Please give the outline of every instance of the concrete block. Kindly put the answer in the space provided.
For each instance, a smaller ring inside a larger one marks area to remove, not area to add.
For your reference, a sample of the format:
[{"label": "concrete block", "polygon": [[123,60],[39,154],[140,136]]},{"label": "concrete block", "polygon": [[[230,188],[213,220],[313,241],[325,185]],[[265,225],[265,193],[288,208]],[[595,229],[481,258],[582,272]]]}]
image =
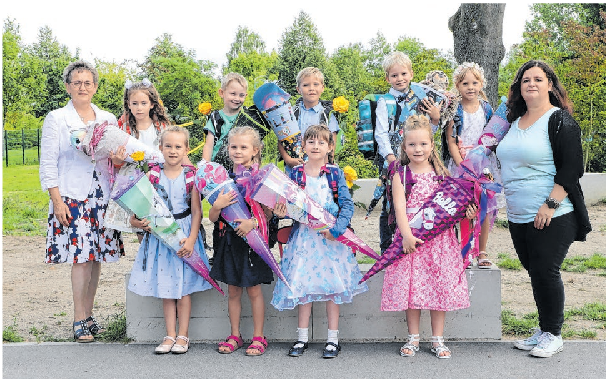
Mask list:
[{"label": "concrete block", "polygon": [[583,191],[586,205],[591,205],[596,203],[603,199],[606,199],[606,173],[585,173],[583,177],[579,180]]},{"label": "concrete block", "polygon": [[[480,270],[475,268],[466,271],[470,293],[471,307],[461,311],[448,312],[446,317],[445,336],[451,339],[481,339],[496,340],[501,338],[501,301],[500,270],[493,268]],[[405,341],[407,336],[405,312],[380,312],[380,300],[384,273],[380,272],[368,281],[369,289],[366,293],[356,296],[351,304],[345,304],[340,307],[339,334],[340,340],[362,342],[389,341]],[[192,313],[190,323],[190,338],[194,341],[220,341],[229,335],[230,329],[227,308],[227,297],[223,297],[215,289],[192,294]],[[158,342],[164,337],[165,331],[161,299],[139,296],[126,290],[127,335],[139,342]],[[273,341],[291,341],[295,338],[298,321],[297,309],[279,312],[270,303],[274,285],[261,285],[266,305],[264,330],[267,338]],[[327,324],[325,303],[314,303],[310,323],[310,340],[315,341],[322,341],[326,339],[328,325]],[[249,340],[252,336],[252,318],[248,296],[244,293],[242,300],[241,332],[244,339]],[[429,311],[423,311],[421,318],[421,338],[428,339],[431,335]],[[369,269],[371,265],[360,265],[363,272]],[[226,295],[228,287],[224,284],[220,284]],[[126,274],[127,284],[131,274]]]}]

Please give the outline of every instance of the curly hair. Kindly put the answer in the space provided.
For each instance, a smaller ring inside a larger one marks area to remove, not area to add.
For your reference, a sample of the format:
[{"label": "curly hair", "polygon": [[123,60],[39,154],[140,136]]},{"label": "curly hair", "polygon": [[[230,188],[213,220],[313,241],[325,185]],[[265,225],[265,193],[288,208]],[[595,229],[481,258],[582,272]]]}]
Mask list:
[{"label": "curly hair", "polygon": [[83,60],[79,60],[71,63],[64,69],[62,77],[64,83],[71,83],[72,75],[73,71],[79,72],[88,71],[92,74],[94,83],[97,84],[99,83],[99,76],[98,72],[95,67],[91,64]]},{"label": "curly hair", "polygon": [[418,130],[423,130],[427,131],[429,137],[432,142],[432,151],[429,157],[429,161],[437,175],[450,175],[447,169],[440,158],[437,149],[433,140],[433,134],[432,127],[428,118],[423,115],[415,115],[408,117],[405,124],[403,138],[400,149],[401,152],[400,161],[402,165],[406,165],[411,162],[405,151],[406,143],[406,137],[408,132]]},{"label": "curly hair", "polygon": [[168,126],[171,122],[165,112],[164,108],[161,103],[160,97],[158,92],[152,83],[146,80],[134,83],[127,88],[125,88],[123,102],[124,114],[126,115],[128,123],[135,138],[139,138],[139,132],[136,125],[136,119],[129,107],[130,96],[137,92],[142,92],[148,97],[152,107],[149,112],[149,115],[154,125],[163,124]]},{"label": "curly hair", "polygon": [[563,109],[572,115],[573,109],[573,105],[568,97],[567,92],[562,85],[554,71],[546,62],[538,60],[530,60],[522,65],[519,69],[509,90],[508,99],[506,104],[508,109],[507,120],[512,122],[526,113],[527,109],[526,103],[521,94],[521,83],[524,73],[528,70],[534,67],[539,67],[545,74],[552,88],[549,92],[549,100],[552,105]]},{"label": "curly hair", "polygon": [[479,95],[483,100],[487,100],[487,96],[483,90],[485,88],[486,82],[483,68],[474,62],[465,62],[456,68],[453,74],[453,83],[454,85],[453,92],[460,96],[460,94],[457,87],[459,83],[461,83],[469,72],[471,72],[477,80],[478,80],[482,83],[482,87],[479,91]]}]

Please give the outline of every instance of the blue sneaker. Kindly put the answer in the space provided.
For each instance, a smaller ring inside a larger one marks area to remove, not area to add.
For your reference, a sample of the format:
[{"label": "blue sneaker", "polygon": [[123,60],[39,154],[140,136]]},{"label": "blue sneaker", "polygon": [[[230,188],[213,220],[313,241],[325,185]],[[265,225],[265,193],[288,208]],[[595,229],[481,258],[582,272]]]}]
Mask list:
[{"label": "blue sneaker", "polygon": [[548,358],[559,352],[563,351],[563,341],[561,336],[555,336],[549,332],[544,332],[541,336],[538,344],[530,351],[530,355],[538,357]]},{"label": "blue sneaker", "polygon": [[540,328],[534,328],[530,330],[535,332],[534,333],[531,337],[523,340],[518,340],[514,342],[514,346],[519,349],[527,351],[531,350],[538,345],[539,341],[540,338],[543,333]]}]

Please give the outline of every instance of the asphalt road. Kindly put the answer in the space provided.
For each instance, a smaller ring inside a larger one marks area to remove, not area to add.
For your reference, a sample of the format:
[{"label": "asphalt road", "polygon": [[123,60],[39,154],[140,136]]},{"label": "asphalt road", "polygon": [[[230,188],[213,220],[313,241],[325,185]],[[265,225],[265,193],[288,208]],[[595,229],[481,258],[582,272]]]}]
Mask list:
[{"label": "asphalt road", "polygon": [[129,345],[100,343],[83,344],[71,343],[23,343],[3,345],[3,379],[24,378],[114,378],[127,379],[150,378],[245,378],[249,379],[282,378],[390,378],[503,378],[606,378],[606,341],[564,341],[564,351],[551,358],[535,358],[520,350],[513,348],[511,342],[446,342],[454,354],[450,360],[438,359],[429,351],[429,343],[421,343],[421,350],[413,358],[403,358],[398,355],[400,343],[344,343],[342,353],[333,360],[321,359],[322,343],[312,344],[302,357],[294,358],[286,356],[290,343],[271,343],[265,354],[259,357],[246,357],[243,348],[228,356],[216,353],[216,344],[194,343],[185,355],[154,355],[153,350],[155,345],[134,343]]}]

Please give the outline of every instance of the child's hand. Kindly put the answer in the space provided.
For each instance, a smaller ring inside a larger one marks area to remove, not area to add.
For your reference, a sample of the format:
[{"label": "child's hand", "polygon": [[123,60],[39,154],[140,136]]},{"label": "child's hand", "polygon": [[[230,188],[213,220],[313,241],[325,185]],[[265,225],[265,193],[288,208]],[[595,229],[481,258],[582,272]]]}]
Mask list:
[{"label": "child's hand", "polygon": [[442,103],[435,103],[432,98],[427,97],[422,100],[420,105],[422,109],[421,110],[429,116],[431,120],[437,120],[439,123],[440,115],[440,111]]},{"label": "child's hand", "polygon": [[276,203],[275,207],[273,210],[273,214],[279,218],[284,218],[287,212],[287,209],[285,204],[280,203]]},{"label": "child's hand", "polygon": [[421,244],[425,243],[421,240],[411,235],[410,237],[404,237],[403,239],[403,243],[402,250],[404,254],[410,254],[416,252],[416,246],[417,244]]},{"label": "child's hand", "polygon": [[318,232],[318,233],[322,235],[328,240],[333,241],[337,241],[331,233],[329,229],[325,229]]},{"label": "child's hand", "polygon": [[140,219],[135,216],[136,215],[131,215],[130,220],[129,220],[131,225],[136,228],[141,229],[147,232],[151,232],[151,228],[149,225],[149,220],[145,219]]},{"label": "child's hand", "polygon": [[300,165],[304,163],[303,159],[299,158],[287,157],[289,158],[284,159],[285,164],[291,167],[296,167],[294,166]]},{"label": "child's hand", "polygon": [[215,207],[219,209],[222,209],[228,206],[237,202],[235,199],[236,199],[237,195],[235,191],[231,190],[227,193],[224,193],[224,189],[223,188],[217,197],[213,205],[213,207]]},{"label": "child's hand", "polygon": [[478,208],[476,204],[472,203],[467,206],[466,214],[466,218],[467,218],[470,220],[474,219],[477,215],[478,211]]},{"label": "child's hand", "polygon": [[243,238],[253,229],[255,225],[253,220],[252,218],[250,219],[235,219],[234,221],[239,223],[238,227],[234,229],[236,233],[239,237]]},{"label": "child's hand", "polygon": [[116,151],[117,152],[110,151],[110,159],[111,159],[114,166],[121,166],[123,163],[127,155],[126,150],[124,146],[120,146]]},{"label": "child's hand", "polygon": [[179,242],[181,246],[181,248],[177,251],[177,255],[181,258],[186,257],[184,258],[189,258],[192,254],[195,241],[195,238],[184,238]]}]

